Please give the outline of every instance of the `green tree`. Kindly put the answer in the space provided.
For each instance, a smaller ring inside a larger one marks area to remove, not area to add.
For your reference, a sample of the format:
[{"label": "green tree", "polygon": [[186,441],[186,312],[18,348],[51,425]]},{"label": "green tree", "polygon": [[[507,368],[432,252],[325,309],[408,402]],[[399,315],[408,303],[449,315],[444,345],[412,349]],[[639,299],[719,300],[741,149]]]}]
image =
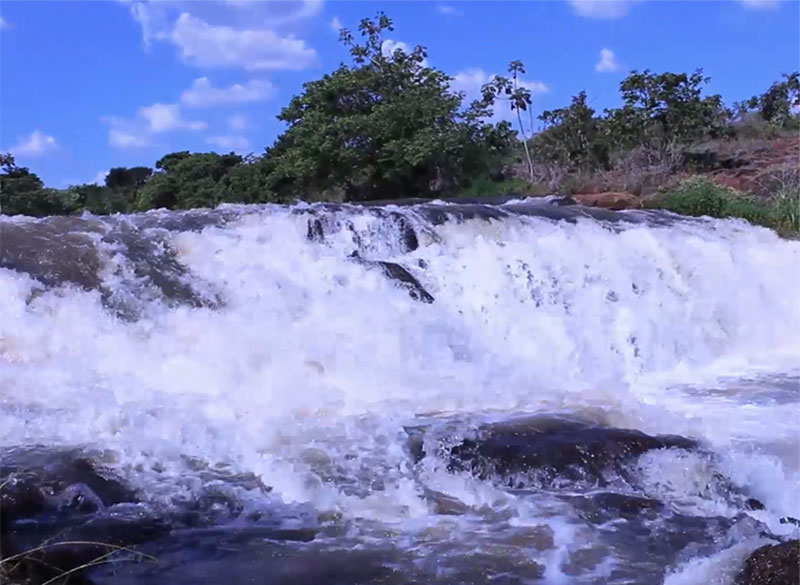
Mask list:
[{"label": "green tree", "polygon": [[450,78],[442,72],[426,65],[427,51],[419,45],[409,53],[399,50],[390,55],[382,54],[383,32],[393,30],[392,21],[380,12],[375,19],[363,19],[358,28],[365,42],[358,44],[348,30],[341,30],[340,39],[349,49],[353,62],[351,66],[343,64],[335,71],[305,85],[302,94],[295,96],[277,117],[288,124],[287,129],[266,152],[264,162],[271,190],[279,199],[329,197],[353,200],[433,195],[462,186],[499,163],[497,158],[511,150],[513,135],[507,123],[493,126],[483,121],[491,111],[484,99],[462,111],[463,94],[450,91]]},{"label": "green tree", "polygon": [[648,70],[631,72],[619,85],[624,105],[619,109],[606,110],[607,123],[605,127],[611,140],[616,144],[629,148],[640,146],[658,151],[666,150],[677,144],[686,144],[723,135],[728,127],[729,115],[719,95],[703,96],[702,90],[709,80],[699,68],[693,74],[679,73],[669,73],[655,74]]},{"label": "green tree", "polygon": [[795,72],[791,74],[784,74],[782,80],[772,84],[768,90],[759,96],[754,96],[747,100],[738,103],[734,106],[740,119],[750,112],[756,112],[761,119],[777,128],[794,130],[800,128],[800,72]]},{"label": "green tree", "polygon": [[141,210],[158,208],[183,209],[215,206],[223,200],[229,172],[242,162],[242,157],[233,153],[222,155],[214,153],[191,153],[184,151],[165,155],[156,164],[157,172],[151,176],[138,191],[137,208]]},{"label": "green tree", "polygon": [[510,63],[508,70],[512,77],[496,76],[488,83],[482,87],[483,102],[489,106],[499,99],[506,99],[510,104],[511,110],[516,113],[523,146],[529,171],[529,177],[532,183],[534,179],[534,168],[528,145],[528,138],[522,122],[522,111],[531,112],[530,108],[532,101],[530,90],[520,85],[520,78],[525,72],[524,64],[520,61],[516,60]]},{"label": "green tree", "polygon": [[8,215],[22,214],[37,217],[51,215],[59,215],[69,213],[76,209],[75,203],[62,192],[54,189],[45,188],[41,179],[27,168],[17,166],[13,154],[0,154],[0,213]]},{"label": "green tree", "polygon": [[583,91],[572,98],[571,106],[543,112],[538,118],[545,124],[545,129],[534,137],[532,143],[537,159],[549,162],[562,164],[571,170],[588,171],[609,167],[609,147],[603,127],[604,120],[595,116],[595,111],[588,105],[586,93]]}]

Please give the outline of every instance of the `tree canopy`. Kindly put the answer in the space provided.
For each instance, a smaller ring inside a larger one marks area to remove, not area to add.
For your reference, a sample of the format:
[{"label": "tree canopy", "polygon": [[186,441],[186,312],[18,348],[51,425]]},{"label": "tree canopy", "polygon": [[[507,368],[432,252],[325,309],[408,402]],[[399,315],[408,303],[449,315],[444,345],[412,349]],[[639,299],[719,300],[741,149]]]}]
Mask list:
[{"label": "tree canopy", "polygon": [[294,97],[278,117],[289,127],[264,154],[271,189],[280,197],[316,198],[320,197],[359,200],[408,196],[428,196],[454,190],[479,176],[499,169],[514,143],[514,133],[506,121],[495,125],[487,123],[495,97],[492,92],[485,92],[484,98],[462,109],[463,94],[451,91],[449,75],[427,65],[425,48],[417,46],[408,54],[399,48],[389,55],[383,53],[383,32],[393,30],[392,21],[382,12],[374,19],[363,19],[358,28],[363,44],[357,43],[352,33],[344,28],[339,39],[349,49],[353,63],[340,65],[335,71],[305,85],[301,94]]}]

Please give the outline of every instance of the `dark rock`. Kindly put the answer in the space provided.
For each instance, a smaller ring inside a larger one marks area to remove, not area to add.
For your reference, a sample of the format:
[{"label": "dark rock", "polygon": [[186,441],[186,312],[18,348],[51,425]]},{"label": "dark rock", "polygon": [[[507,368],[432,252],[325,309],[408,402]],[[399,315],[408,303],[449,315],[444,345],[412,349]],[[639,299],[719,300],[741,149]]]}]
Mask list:
[{"label": "dark rock", "polygon": [[75,451],[37,448],[24,449],[14,448],[3,451],[0,467],[0,481],[4,485],[0,491],[2,506],[2,528],[4,534],[10,527],[11,523],[21,519],[35,519],[46,515],[53,518],[90,514],[118,503],[136,501],[136,494],[109,473],[101,469]]},{"label": "dark rock", "polygon": [[320,219],[315,218],[308,220],[307,234],[306,238],[310,241],[320,243],[324,241],[324,232],[322,223]]},{"label": "dark rock", "polygon": [[800,520],[797,519],[792,517],[783,517],[778,521],[782,524],[792,524],[800,527]]},{"label": "dark rock", "polygon": [[400,241],[402,243],[404,252],[411,252],[415,250],[419,247],[419,242],[415,230],[408,220],[403,216],[399,214],[395,214],[395,220],[401,232]]},{"label": "dark rock", "polygon": [[426,303],[434,303],[434,297],[424,289],[422,285],[410,272],[400,265],[392,262],[380,261],[374,262],[380,266],[387,277],[396,282],[408,291],[410,297],[415,300]]},{"label": "dark rock", "polygon": [[369,260],[362,258],[358,252],[356,250],[348,256],[353,260],[367,267],[381,269],[385,276],[394,281],[402,288],[408,291],[409,296],[413,299],[425,303],[433,303],[435,299],[409,271],[402,266],[393,262],[374,260]]},{"label": "dark rock", "polygon": [[475,439],[467,439],[451,449],[449,467],[453,471],[467,470],[482,479],[493,478],[512,488],[524,488],[529,483],[551,485],[557,478],[571,482],[581,482],[602,486],[607,484],[606,472],[610,471],[624,478],[629,475],[623,463],[650,450],[668,448],[691,449],[697,447],[696,441],[678,436],[650,436],[635,430],[602,427],[576,421],[550,417],[535,417],[506,423],[490,425],[483,428]]},{"label": "dark rock", "polygon": [[794,540],[780,544],[764,546],[756,550],[747,558],[743,569],[736,579],[736,585],[797,585],[800,581],[800,540]]},{"label": "dark rock", "polygon": [[41,515],[45,509],[45,499],[41,490],[31,482],[20,478],[3,476],[0,492],[0,534],[4,534],[17,519],[34,517]]},{"label": "dark rock", "polygon": [[665,508],[662,503],[654,499],[612,492],[605,492],[586,497],[580,497],[569,498],[572,504],[583,518],[592,523],[601,523],[620,518],[629,519],[640,518],[654,518]]}]

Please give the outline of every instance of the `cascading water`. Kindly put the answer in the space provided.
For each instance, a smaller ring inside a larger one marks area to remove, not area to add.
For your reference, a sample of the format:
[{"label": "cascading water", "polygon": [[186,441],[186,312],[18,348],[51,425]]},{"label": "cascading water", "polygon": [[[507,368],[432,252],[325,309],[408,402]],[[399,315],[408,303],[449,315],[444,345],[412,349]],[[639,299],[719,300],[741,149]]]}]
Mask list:
[{"label": "cascading water", "polygon": [[[745,555],[772,535],[790,535],[800,511],[798,418],[800,334],[800,244],[743,222],[684,218],[658,212],[606,212],[544,200],[483,204],[224,206],[214,211],[160,212],[102,218],[0,218],[0,427],[6,476],[53,472],[51,497],[73,525],[100,518],[160,522],[161,531],[139,547],[159,559],[89,572],[94,583],[160,583],[239,582],[266,571],[275,583],[729,583]],[[106,474],[132,494],[107,503],[89,481],[55,477],[77,457]],[[39,517],[12,525],[21,541],[36,544],[24,526],[46,522]],[[74,495],[94,506],[74,512]]]}]

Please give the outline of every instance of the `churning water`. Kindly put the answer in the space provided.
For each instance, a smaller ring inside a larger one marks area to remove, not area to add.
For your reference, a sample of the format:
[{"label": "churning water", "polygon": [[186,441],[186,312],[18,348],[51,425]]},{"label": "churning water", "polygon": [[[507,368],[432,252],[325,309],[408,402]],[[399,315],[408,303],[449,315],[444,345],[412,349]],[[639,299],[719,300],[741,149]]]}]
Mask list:
[{"label": "churning water", "polygon": [[[659,212],[591,210],[547,200],[481,204],[225,206],[213,211],[159,212],[102,218],[0,218],[0,429],[7,475],[66,468],[77,456],[133,494],[111,502],[84,480],[66,478],[46,495],[57,511],[21,520],[12,528],[21,534],[67,513],[71,527],[110,516],[140,527],[156,521],[161,528],[139,546],[157,559],[92,570],[94,583],[578,583],[657,584],[730,583],[744,556],[772,536],[791,534],[800,511],[800,391],[800,244],[737,220],[691,220]],[[78,492],[84,503],[77,511],[71,503]]]}]

